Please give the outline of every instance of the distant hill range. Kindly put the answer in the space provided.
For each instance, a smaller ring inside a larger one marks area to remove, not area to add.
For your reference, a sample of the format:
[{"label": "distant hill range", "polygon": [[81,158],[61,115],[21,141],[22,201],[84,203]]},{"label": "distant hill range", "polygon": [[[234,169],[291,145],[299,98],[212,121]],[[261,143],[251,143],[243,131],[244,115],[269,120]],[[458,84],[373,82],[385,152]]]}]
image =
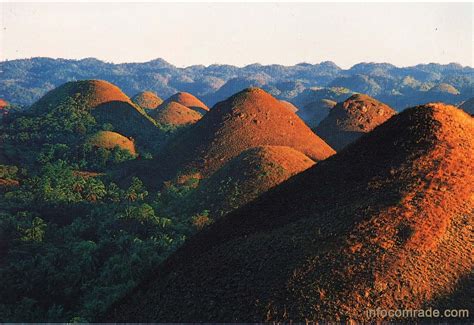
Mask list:
[{"label": "distant hill range", "polygon": [[364,93],[389,105],[399,111],[408,107],[428,102],[439,101],[457,105],[473,97],[474,69],[453,63],[445,65],[431,63],[407,67],[399,67],[386,63],[359,63],[346,70],[329,61],[316,64],[301,63],[293,66],[252,64],[244,67],[238,67],[230,65],[196,65],[183,68],[179,68],[161,59],[140,63],[111,64],[92,58],[73,60],[45,58],[34,58],[0,62],[0,97],[15,105],[29,106],[50,90],[68,81],[87,79],[103,79],[118,85],[128,96],[132,96],[144,90],[154,91],[160,98],[166,98],[178,92],[189,92],[199,97],[209,107],[239,91],[249,87],[261,87],[277,98],[288,101],[300,109],[313,102],[324,99],[340,102],[346,99],[353,93]]}]

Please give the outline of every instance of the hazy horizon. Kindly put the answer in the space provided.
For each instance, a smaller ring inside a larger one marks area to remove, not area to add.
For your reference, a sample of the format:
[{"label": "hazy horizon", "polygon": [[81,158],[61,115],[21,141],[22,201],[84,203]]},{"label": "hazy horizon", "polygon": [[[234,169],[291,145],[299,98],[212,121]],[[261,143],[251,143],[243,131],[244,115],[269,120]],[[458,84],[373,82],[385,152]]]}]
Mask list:
[{"label": "hazy horizon", "polygon": [[301,63],[316,64],[325,61],[331,61],[345,69],[362,62],[388,63],[401,67],[432,63],[446,64],[457,63],[463,66],[473,67],[472,3],[270,3],[34,3],[0,3],[0,26],[1,61],[39,57],[74,59],[94,58],[111,63],[146,62],[160,58],[180,68],[195,65],[229,64],[241,67],[256,63],[264,65],[275,64],[289,66]]}]

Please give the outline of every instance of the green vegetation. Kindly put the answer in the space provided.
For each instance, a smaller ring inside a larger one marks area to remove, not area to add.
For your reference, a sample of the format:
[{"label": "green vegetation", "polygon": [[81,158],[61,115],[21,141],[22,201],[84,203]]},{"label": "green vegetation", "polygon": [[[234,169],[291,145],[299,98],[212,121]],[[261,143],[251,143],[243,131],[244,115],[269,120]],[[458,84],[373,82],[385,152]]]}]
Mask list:
[{"label": "green vegetation", "polygon": [[[179,201],[186,197],[195,184],[169,185],[159,193],[150,193],[138,178],[133,178],[128,184],[120,186],[110,180],[104,172],[136,156],[118,147],[102,148],[93,145],[87,140],[98,132],[114,130],[111,124],[100,124],[82,104],[69,98],[56,106],[29,112],[8,114],[0,128],[1,146],[0,179],[19,181],[13,186],[0,188],[0,280],[0,322],[82,322],[91,321],[114,301],[136,285],[158,264],[183,243],[186,237],[210,223],[211,219],[204,212],[201,216],[176,215],[171,207],[179,205]],[[151,159],[151,153],[138,151],[139,159]]]}]

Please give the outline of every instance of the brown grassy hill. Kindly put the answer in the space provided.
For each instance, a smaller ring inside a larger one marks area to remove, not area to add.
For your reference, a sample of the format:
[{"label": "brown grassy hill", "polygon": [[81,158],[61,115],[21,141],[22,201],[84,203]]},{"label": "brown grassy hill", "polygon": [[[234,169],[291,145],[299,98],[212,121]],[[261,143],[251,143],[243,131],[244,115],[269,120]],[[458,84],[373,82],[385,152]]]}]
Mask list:
[{"label": "brown grassy hill", "polygon": [[472,115],[474,115],[474,97],[472,98],[471,98],[462,103],[459,107],[468,113]]},{"label": "brown grassy hill", "polygon": [[249,88],[236,94],[225,101],[219,103],[198,122],[185,134],[169,144],[162,155],[166,160],[164,165],[168,165],[172,174],[178,170],[197,170],[205,177],[210,175],[231,159],[245,150],[256,146],[267,145],[275,145],[291,147],[303,153],[315,161],[319,161],[331,156],[335,152],[305,125],[296,114],[290,111],[274,97],[259,88]]},{"label": "brown grassy hill", "polygon": [[322,99],[307,104],[301,109],[299,110],[298,115],[310,128],[314,128],[318,126],[321,121],[328,116],[330,111],[337,103],[334,101],[326,99]]},{"label": "brown grassy hill", "polygon": [[204,114],[209,111],[209,109],[203,102],[193,95],[189,93],[185,92],[179,92],[166,99],[163,104],[166,104],[173,101],[192,109],[199,113]]},{"label": "brown grassy hill", "polygon": [[36,102],[32,105],[32,109],[46,109],[50,106],[56,106],[68,98],[72,98],[78,103],[89,109],[93,109],[104,103],[116,101],[131,103],[129,97],[122,92],[118,87],[104,80],[83,80],[77,81],[68,82],[50,91]]},{"label": "brown grassy hill", "polygon": [[349,144],[353,142],[364,134],[369,132],[379,125],[383,123],[397,113],[393,109],[369,96],[362,94],[357,94],[352,96],[345,101],[334,106],[327,117],[319,123],[315,130],[318,135],[337,151],[342,149]]},{"label": "brown grassy hill", "polygon": [[201,114],[183,105],[173,101],[162,104],[158,109],[157,109],[150,113],[150,116],[156,120],[159,124],[169,125],[177,127],[192,124],[198,121],[202,116]]},{"label": "brown grassy hill", "polygon": [[244,151],[239,155],[228,162],[208,179],[204,180],[190,199],[192,203],[194,212],[198,213],[204,210],[210,210],[210,215],[214,218],[219,217],[246,204],[271,188],[281,183],[290,177],[312,166],[314,162],[304,154],[292,148],[283,146],[259,146]]},{"label": "brown grassy hill", "polygon": [[471,155],[474,150],[474,119],[459,109],[441,104],[428,104],[403,111],[340,153],[291,178],[251,203],[221,219],[188,241],[131,294],[113,307],[103,319],[109,321],[240,322],[368,319],[366,310],[370,308],[393,309],[417,309],[438,306],[439,301],[451,299],[456,308],[466,308],[472,301],[466,283],[473,266],[472,253],[472,232],[474,209],[474,162]]},{"label": "brown grassy hill", "polygon": [[145,91],[139,93],[132,97],[132,101],[136,104],[145,109],[153,110],[163,103],[163,100],[159,97],[154,92],[150,91]]},{"label": "brown grassy hill", "polygon": [[112,124],[114,130],[127,137],[133,137],[142,146],[150,147],[155,145],[159,131],[154,120],[145,113],[143,109],[131,102],[129,98],[116,86],[108,82],[101,80],[84,80],[65,83],[49,92],[34,104],[32,106],[32,110],[45,111],[62,103],[66,103],[70,99],[74,99],[77,109],[89,110],[96,120],[99,125],[108,123]]},{"label": "brown grassy hill", "polygon": [[109,131],[99,131],[88,139],[88,141],[92,146],[100,148],[109,149],[113,149],[118,146],[121,149],[129,151],[133,155],[137,154],[133,140],[129,139],[130,138],[125,137],[118,133]]},{"label": "brown grassy hill", "polygon": [[295,113],[299,110],[298,109],[296,106],[289,102],[284,100],[280,100],[281,103],[285,106],[291,111]]}]

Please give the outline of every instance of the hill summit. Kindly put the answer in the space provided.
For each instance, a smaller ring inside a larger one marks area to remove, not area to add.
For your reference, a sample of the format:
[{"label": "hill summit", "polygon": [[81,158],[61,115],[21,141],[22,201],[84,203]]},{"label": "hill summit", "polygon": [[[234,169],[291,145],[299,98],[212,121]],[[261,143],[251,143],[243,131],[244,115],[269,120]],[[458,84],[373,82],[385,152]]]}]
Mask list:
[{"label": "hill summit", "polygon": [[365,133],[372,131],[375,127],[383,123],[397,113],[393,109],[371,97],[363,94],[355,94],[343,102],[338,104],[331,109],[328,116],[322,120],[315,130],[317,134],[336,150],[340,150],[360,137]]},{"label": "hill summit", "polygon": [[183,105],[173,101],[162,104],[158,109],[149,114],[160,124],[169,125],[177,127],[192,124],[198,121],[202,116],[201,114]]},{"label": "hill summit", "polygon": [[145,109],[153,110],[163,103],[163,101],[159,96],[158,98],[157,94],[151,91],[145,91],[139,93],[132,97],[132,101],[141,107]]},{"label": "hill summit", "polygon": [[167,104],[170,102],[176,102],[187,107],[196,111],[199,113],[204,114],[209,111],[209,109],[203,102],[193,95],[189,93],[185,92],[179,92],[166,99],[163,104]]},{"label": "hill summit", "polygon": [[450,301],[452,308],[465,308],[471,303],[469,289],[463,286],[473,267],[471,240],[474,208],[473,185],[474,118],[459,109],[441,104],[429,104],[408,109],[392,118],[340,153],[291,178],[251,203],[221,219],[188,241],[135,290],[112,308],[104,319],[108,321],[247,322],[280,322],[317,320],[346,321],[375,321],[365,312],[370,309],[420,309],[428,307],[438,308],[440,301]]},{"label": "hill summit", "polygon": [[91,109],[95,108],[102,104],[114,101],[118,101],[127,103],[131,103],[129,97],[122,92],[118,87],[113,84],[103,80],[82,80],[68,82],[50,91],[35,103],[32,105],[32,109],[42,108],[43,109],[49,106],[56,106],[61,103],[67,98],[75,100],[78,104]]},{"label": "hill summit", "polygon": [[194,169],[199,171],[205,176],[213,173],[228,161],[245,150],[253,147],[265,145],[286,146],[296,149],[315,161],[319,161],[325,159],[334,153],[334,150],[309,129],[299,117],[273,96],[258,88],[249,88],[238,93],[224,101],[217,104],[198,122],[184,135],[168,145],[163,155],[172,169]]}]

